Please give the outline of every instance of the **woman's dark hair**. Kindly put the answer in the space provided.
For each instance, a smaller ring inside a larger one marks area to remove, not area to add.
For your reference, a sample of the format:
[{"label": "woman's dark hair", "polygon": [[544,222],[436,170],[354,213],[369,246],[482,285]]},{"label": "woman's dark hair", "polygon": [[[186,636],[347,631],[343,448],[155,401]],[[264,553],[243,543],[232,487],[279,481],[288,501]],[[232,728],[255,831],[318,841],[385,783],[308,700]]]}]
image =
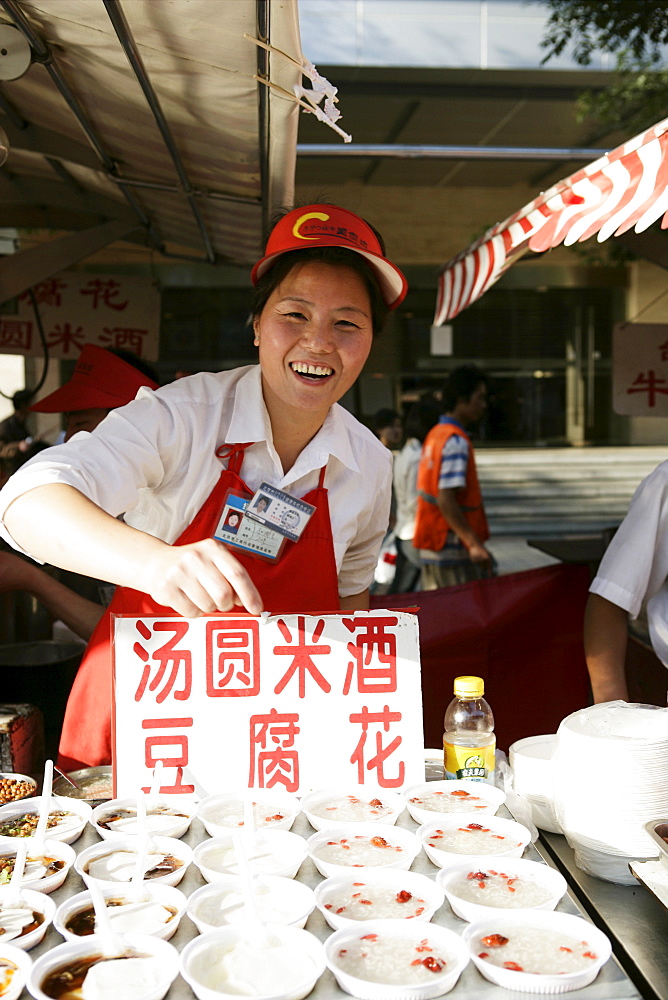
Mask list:
[{"label": "woman's dark hair", "polygon": [[487,383],[487,377],[483,371],[474,365],[463,365],[450,372],[443,389],[443,400],[445,412],[450,412],[455,408],[459,400],[463,399],[468,402],[479,385]]},{"label": "woman's dark hair", "polygon": [[251,311],[254,318],[260,315],[272,293],[294,267],[303,265],[309,262],[321,262],[340,267],[344,266],[350,268],[363,280],[368,292],[370,303],[373,334],[378,334],[383,328],[389,309],[384,301],[375,272],[365,257],[354,251],[341,247],[312,247],[283,253],[258,281],[252,298]]},{"label": "woman's dark hair", "polygon": [[406,415],[404,426],[405,439],[414,438],[422,443],[430,429],[438,423],[441,413],[441,407],[432,395],[418,400],[411,406]]}]

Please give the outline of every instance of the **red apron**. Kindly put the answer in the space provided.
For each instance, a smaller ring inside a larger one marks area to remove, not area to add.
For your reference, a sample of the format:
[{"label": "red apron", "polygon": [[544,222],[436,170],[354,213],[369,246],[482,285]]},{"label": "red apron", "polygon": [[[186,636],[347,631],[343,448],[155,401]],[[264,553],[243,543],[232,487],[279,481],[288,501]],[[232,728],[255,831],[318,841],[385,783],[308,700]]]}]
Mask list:
[{"label": "red apron", "polygon": [[[119,587],[92,635],[75,679],[67,704],[58,756],[58,767],[65,771],[110,763],[112,753],[111,724],[112,681],[111,656],[112,614],[147,616],[175,615],[175,611],[158,605],[147,595],[129,588]],[[317,507],[299,542],[288,545],[279,561],[273,564],[233,550],[235,556],[249,572],[262,597],[265,610],[274,613],[297,613],[318,614],[339,610],[338,582],[327,496],[322,468],[318,486],[302,499]],[[220,449],[217,455],[230,461],[193,521],[175,541],[174,545],[186,545],[214,535],[228,489],[251,492],[239,476],[247,443]]]}]

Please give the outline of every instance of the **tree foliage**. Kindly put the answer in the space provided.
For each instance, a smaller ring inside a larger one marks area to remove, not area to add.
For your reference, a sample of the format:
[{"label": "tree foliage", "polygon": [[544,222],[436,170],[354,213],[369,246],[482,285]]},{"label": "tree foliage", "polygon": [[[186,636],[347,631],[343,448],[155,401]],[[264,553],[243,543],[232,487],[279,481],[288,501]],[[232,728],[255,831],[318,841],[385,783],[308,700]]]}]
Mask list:
[{"label": "tree foliage", "polygon": [[641,64],[656,65],[662,61],[661,47],[668,44],[668,3],[663,0],[543,0],[552,12],[541,44],[547,51],[544,62],[561,53],[569,44],[573,43],[573,56],[580,65],[590,65],[594,50],[625,54]]}]

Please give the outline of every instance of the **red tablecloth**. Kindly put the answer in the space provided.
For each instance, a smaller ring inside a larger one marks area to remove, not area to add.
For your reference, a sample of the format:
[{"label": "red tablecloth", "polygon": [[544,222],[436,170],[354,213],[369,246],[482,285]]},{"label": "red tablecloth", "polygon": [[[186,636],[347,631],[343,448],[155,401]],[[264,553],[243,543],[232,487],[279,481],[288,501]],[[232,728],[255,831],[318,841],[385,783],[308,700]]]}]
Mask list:
[{"label": "red tablecloth", "polygon": [[454,677],[471,673],[485,678],[485,695],[494,712],[498,747],[505,750],[515,741],[526,736],[556,732],[559,722],[567,715],[589,704],[589,687],[582,642],[582,624],[590,577],[586,566],[559,564],[428,592],[372,597],[372,607],[395,609],[417,607],[420,629],[425,747],[438,747],[442,745],[443,715],[452,695]]}]

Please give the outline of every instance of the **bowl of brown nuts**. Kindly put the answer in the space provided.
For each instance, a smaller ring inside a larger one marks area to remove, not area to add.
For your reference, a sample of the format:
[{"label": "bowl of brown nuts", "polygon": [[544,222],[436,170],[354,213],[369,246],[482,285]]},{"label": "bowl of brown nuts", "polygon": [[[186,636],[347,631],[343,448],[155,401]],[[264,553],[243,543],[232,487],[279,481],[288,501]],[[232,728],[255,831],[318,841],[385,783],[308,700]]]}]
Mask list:
[{"label": "bowl of brown nuts", "polygon": [[0,805],[35,795],[37,788],[37,782],[31,777],[20,773],[0,772]]}]

